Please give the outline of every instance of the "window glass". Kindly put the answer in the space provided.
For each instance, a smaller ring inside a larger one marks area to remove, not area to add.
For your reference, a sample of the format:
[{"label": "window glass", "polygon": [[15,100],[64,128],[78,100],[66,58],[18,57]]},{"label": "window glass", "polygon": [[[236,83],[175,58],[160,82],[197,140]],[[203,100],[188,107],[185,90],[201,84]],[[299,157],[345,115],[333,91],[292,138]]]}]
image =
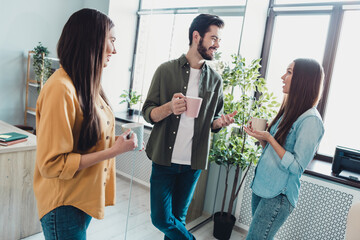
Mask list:
[{"label": "window glass", "polygon": [[[144,15],[140,17],[139,32],[137,43],[137,53],[135,59],[133,89],[144,96],[142,98],[144,101],[151,82],[152,76],[159,64],[160,64],[168,60],[170,51],[173,28],[174,16],[173,14],[162,14],[158,15]],[[139,107],[135,107],[135,109],[139,109]]]},{"label": "window glass", "polygon": [[141,8],[144,9],[165,8],[170,8],[191,7],[199,7],[220,6],[245,6],[246,4],[246,0],[225,0],[221,1],[217,0],[181,0],[182,1],[176,0],[142,0],[142,3]]},{"label": "window glass", "polygon": [[189,30],[189,25],[190,27],[192,20],[199,14],[175,14],[174,17],[173,28],[171,33],[169,32],[166,34],[172,34],[172,38],[170,51],[168,53],[168,57],[166,61],[168,60],[177,58],[181,56],[181,54],[186,53],[189,47],[189,38],[188,34]]},{"label": "window glass", "polygon": [[268,63],[266,78],[269,90],[277,97],[279,102],[281,102],[283,98],[282,86],[283,86],[281,77],[285,72],[288,65],[296,58],[313,58],[322,63],[330,17],[329,15],[280,15],[275,18],[274,30]]},{"label": "window glass", "polygon": [[360,149],[360,144],[359,137],[360,133],[359,122],[360,117],[359,98],[360,80],[356,72],[360,65],[359,61],[360,51],[360,29],[355,27],[360,21],[360,11],[349,11],[344,14],[343,23],[333,71],[333,75],[331,81],[330,89],[327,101],[324,119],[325,133],[324,137],[320,145],[318,153],[326,155],[333,156],[335,152],[336,145],[344,146],[357,149]]}]

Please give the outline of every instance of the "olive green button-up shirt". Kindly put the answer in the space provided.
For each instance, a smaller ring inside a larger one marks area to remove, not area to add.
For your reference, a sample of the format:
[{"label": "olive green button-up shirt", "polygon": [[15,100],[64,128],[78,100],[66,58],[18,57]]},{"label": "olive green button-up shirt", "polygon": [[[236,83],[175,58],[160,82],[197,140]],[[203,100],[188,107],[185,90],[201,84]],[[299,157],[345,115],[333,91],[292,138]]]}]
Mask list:
[{"label": "olive green button-up shirt", "polygon": [[[155,73],[145,102],[142,109],[144,118],[147,122],[154,124],[146,149],[147,156],[154,162],[161,165],[170,166],[171,164],[172,154],[181,116],[172,114],[161,121],[154,123],[150,117],[150,113],[153,109],[162,105],[172,100],[173,95],[180,92],[185,96],[187,90],[190,72],[190,65],[185,56],[184,54],[180,58],[166,62],[159,66]],[[216,119],[221,117],[223,109],[223,103],[222,80],[219,74],[212,69],[208,64],[203,63],[199,84],[199,97],[203,99],[198,118],[195,119],[191,158],[191,165],[192,169],[206,169],[210,143],[210,134],[212,122]],[[217,129],[216,132],[221,129]]]}]

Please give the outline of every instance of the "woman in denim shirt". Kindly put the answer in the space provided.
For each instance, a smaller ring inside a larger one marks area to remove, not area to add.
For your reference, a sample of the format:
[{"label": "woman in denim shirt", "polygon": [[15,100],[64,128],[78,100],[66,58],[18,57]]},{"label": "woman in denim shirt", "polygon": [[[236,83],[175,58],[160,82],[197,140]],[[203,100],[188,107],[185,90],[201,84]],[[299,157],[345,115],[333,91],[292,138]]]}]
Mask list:
[{"label": "woman in denim shirt", "polygon": [[288,67],[285,74],[281,77],[284,83],[283,92],[285,94],[283,102],[277,115],[268,128],[268,131],[259,131],[253,130],[250,123],[250,127],[245,127],[245,131],[251,136],[259,140],[263,148],[263,152],[259,160],[251,187],[253,192],[252,199],[252,215],[253,217],[246,240],[273,239],[276,233],[295,207],[298,199],[300,186],[300,177],[309,163],[313,158],[322,137],[324,133],[324,129],[321,117],[315,106],[319,101],[324,75],[321,65],[316,61],[312,59],[295,59]]}]

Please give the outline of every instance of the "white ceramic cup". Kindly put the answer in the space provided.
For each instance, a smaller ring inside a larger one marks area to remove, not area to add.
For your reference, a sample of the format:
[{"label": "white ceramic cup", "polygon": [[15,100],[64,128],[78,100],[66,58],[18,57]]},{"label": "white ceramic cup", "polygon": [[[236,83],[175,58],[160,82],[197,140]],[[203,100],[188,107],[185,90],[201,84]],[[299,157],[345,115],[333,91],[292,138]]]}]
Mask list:
[{"label": "white ceramic cup", "polygon": [[267,120],[265,119],[263,119],[255,118],[253,116],[252,121],[252,129],[254,130],[261,131],[265,131],[266,129]]},{"label": "white ceramic cup", "polygon": [[136,151],[137,151],[142,149],[143,145],[143,140],[144,128],[144,124],[140,123],[127,123],[122,125],[123,132],[126,132],[129,128],[132,132],[136,133],[138,142],[138,147],[133,150]]},{"label": "white ceramic cup", "polygon": [[204,99],[197,97],[186,96],[186,107],[187,109],[185,113],[186,113],[186,116],[193,118],[197,118],[201,107],[202,101]]}]

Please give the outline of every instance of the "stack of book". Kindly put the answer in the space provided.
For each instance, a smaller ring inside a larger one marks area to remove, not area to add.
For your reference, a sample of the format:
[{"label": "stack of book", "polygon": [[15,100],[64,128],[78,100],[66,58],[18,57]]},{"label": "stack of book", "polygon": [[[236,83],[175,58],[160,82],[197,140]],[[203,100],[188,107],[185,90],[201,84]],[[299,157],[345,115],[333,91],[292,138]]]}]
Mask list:
[{"label": "stack of book", "polygon": [[0,133],[0,146],[9,146],[14,144],[23,142],[27,141],[28,136],[26,135],[14,132],[11,132],[7,133]]}]

